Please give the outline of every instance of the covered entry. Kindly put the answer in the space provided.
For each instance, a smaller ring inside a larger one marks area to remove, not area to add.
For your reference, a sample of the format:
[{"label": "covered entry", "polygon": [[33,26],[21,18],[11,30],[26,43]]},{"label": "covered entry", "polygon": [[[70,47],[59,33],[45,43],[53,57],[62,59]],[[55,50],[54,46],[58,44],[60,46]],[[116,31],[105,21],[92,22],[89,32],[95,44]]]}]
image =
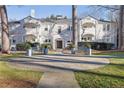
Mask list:
[{"label": "covered entry", "polygon": [[58,49],[62,49],[63,48],[63,44],[62,40],[56,40],[56,48]]}]

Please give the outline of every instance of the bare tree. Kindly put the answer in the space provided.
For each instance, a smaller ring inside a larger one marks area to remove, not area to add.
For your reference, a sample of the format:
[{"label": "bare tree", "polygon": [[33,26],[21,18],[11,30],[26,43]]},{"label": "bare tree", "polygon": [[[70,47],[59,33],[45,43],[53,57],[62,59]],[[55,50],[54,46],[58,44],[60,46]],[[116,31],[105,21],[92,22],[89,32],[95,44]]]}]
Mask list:
[{"label": "bare tree", "polygon": [[9,54],[10,52],[10,47],[9,34],[8,21],[7,13],[6,8],[6,6],[5,5],[1,5],[0,8],[0,14],[1,20],[2,34],[2,53],[6,53]]}]

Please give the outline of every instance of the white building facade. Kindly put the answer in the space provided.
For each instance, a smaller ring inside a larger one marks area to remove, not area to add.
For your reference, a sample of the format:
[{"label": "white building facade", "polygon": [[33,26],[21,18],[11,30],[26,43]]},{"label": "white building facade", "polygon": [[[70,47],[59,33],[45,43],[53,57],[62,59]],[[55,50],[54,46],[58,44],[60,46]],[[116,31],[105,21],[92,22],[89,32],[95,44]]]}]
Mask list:
[{"label": "white building facade", "polygon": [[80,41],[87,42],[99,42],[110,43],[114,44],[115,49],[117,46],[117,27],[115,22],[107,21],[103,20],[99,20],[93,17],[89,16],[88,16],[84,18],[79,21],[79,28],[78,26],[79,30],[79,41],[82,42]]},{"label": "white building facade", "polygon": [[[59,18],[56,17],[56,19],[37,19],[33,17],[29,16],[19,21],[17,21],[9,22],[10,38],[11,43],[11,47],[16,47],[16,44],[18,44],[26,42],[37,42],[41,44],[48,43],[50,43],[55,51],[56,48],[57,49],[63,49],[65,48],[71,43],[72,39],[72,20],[70,19],[64,18],[59,16]],[[117,31],[116,24],[113,22],[103,20],[99,20],[90,16],[88,16],[79,20],[78,21],[77,29],[78,33],[78,42],[101,42],[110,43],[114,44],[115,49],[117,46]]]}]

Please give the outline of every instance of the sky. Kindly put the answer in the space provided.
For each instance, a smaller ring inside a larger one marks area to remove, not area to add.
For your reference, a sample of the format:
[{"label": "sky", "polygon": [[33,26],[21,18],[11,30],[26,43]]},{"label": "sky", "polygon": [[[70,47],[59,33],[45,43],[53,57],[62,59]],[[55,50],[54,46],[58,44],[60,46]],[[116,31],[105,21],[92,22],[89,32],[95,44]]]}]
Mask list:
[{"label": "sky", "polygon": [[[45,18],[51,15],[51,14],[58,15],[63,15],[69,17],[67,18],[71,18],[72,14],[71,16],[72,10],[72,6],[70,5],[25,5],[27,6],[23,5],[25,6],[21,5],[23,6],[15,5],[11,5],[7,6],[7,11],[9,20],[19,20],[25,18],[23,17],[29,16],[32,9],[35,10],[35,17],[38,18]],[[90,12],[90,10],[89,6],[85,5],[80,6],[82,5],[78,6],[77,8],[77,12],[79,17],[82,17],[80,16],[85,15],[89,10]]]}]

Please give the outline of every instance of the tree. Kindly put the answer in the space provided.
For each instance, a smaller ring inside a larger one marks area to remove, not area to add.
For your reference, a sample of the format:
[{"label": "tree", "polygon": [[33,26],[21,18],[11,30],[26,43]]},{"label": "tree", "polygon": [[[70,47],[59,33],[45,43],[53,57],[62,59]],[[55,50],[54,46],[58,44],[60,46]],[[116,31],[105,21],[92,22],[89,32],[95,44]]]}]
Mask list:
[{"label": "tree", "polygon": [[6,8],[6,6],[4,5],[0,5],[0,14],[1,20],[2,34],[2,53],[6,53],[9,54],[10,52],[10,47],[9,34],[8,21],[7,13]]},{"label": "tree", "polygon": [[72,5],[72,29],[73,33],[72,38],[72,42],[75,47],[76,49],[77,47],[77,39],[78,41],[77,32],[77,6],[76,5]]},{"label": "tree", "polygon": [[67,16],[65,16],[64,19],[67,19]]},{"label": "tree", "polygon": [[119,37],[118,41],[119,39],[119,44],[118,49],[120,50],[124,50],[124,5],[121,5],[120,8],[119,21],[119,36],[118,39]]},{"label": "tree", "polygon": [[55,19],[55,16],[53,14],[49,17],[52,19]]},{"label": "tree", "polygon": [[[117,43],[117,46],[118,50],[124,51],[124,5],[119,5],[121,6],[116,5],[112,6],[114,5],[108,5],[110,6],[106,5],[102,6],[104,5],[98,5],[90,8],[94,8],[98,11],[93,12],[95,11],[92,12],[97,13],[97,15],[99,15],[103,16],[105,14],[109,15],[105,17],[107,17],[107,19],[108,19],[115,22],[117,24],[115,25],[117,29],[116,28],[117,32],[117,41],[116,39]],[[113,34],[115,33],[110,33]]]}]

